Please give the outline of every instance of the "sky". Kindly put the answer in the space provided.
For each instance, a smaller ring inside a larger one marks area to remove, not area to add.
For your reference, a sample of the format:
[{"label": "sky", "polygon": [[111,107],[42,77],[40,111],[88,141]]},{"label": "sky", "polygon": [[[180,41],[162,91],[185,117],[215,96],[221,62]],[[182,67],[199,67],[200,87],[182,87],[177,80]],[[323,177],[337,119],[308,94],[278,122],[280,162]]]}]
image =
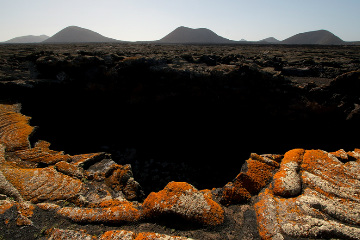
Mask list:
[{"label": "sky", "polygon": [[178,27],[183,26],[194,28],[207,28],[224,37],[233,40],[242,40],[255,41],[270,37],[274,37],[281,41],[298,33],[323,29],[328,30],[346,41],[360,41],[360,0],[208,0],[59,0],[0,0],[0,42],[8,40],[15,37],[29,35],[46,35],[51,36],[68,26],[77,26],[89,29],[111,38],[128,41],[143,41],[160,39]]}]

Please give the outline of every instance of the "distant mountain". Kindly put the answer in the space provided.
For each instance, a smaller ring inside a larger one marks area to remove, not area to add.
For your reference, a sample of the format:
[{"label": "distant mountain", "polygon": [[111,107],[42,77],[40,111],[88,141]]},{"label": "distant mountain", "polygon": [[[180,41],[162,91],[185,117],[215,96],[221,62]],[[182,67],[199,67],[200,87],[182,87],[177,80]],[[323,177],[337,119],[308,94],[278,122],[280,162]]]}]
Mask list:
[{"label": "distant mountain", "polygon": [[75,26],[70,26],[60,31],[51,37],[45,40],[44,43],[83,43],[88,42],[86,43],[93,42],[120,42],[120,41],[110,38],[105,37],[100,34],[90,30],[83,28]]},{"label": "distant mountain", "polygon": [[282,41],[281,43],[286,44],[310,44],[331,45],[338,45],[345,44],[345,42],[341,39],[332,33],[326,30],[317,30],[319,31],[314,31],[302,33],[297,34],[293,36]]},{"label": "distant mountain", "polygon": [[225,38],[218,35],[212,31],[208,29],[204,28],[193,29],[191,28],[181,26],[170,33],[158,41],[156,42],[165,43],[169,43],[188,44],[192,43],[205,44],[222,44],[237,43],[235,42]]},{"label": "distant mountain", "polygon": [[11,39],[7,41],[4,42],[7,43],[38,43],[43,41],[49,38],[49,36],[44,35],[36,36],[32,35],[28,35],[26,36],[16,37]]},{"label": "distant mountain", "polygon": [[265,43],[269,43],[273,44],[280,43],[280,41],[273,37],[269,37],[269,38],[264,39],[259,42]]}]

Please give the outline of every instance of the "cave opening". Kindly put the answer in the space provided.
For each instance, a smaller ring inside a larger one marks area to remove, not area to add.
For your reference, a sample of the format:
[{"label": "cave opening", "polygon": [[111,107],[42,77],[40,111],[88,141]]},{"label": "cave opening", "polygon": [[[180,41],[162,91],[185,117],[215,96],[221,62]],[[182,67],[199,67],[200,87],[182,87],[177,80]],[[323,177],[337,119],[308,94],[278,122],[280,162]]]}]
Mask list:
[{"label": "cave opening", "polygon": [[[270,114],[266,106],[261,103],[244,104],[225,102],[221,103],[183,98],[178,99],[174,98],[161,102],[128,103],[116,94],[102,93],[66,87],[62,88],[57,86],[22,95],[22,113],[32,117],[30,124],[38,127],[31,139],[33,143],[38,140],[46,140],[52,144],[51,149],[64,151],[68,154],[77,154],[104,151],[112,154],[112,158],[119,164],[131,164],[135,180],[139,182],[146,193],[161,190],[169,181],[185,181],[200,189],[222,187],[239,173],[243,164],[252,152],[263,154],[269,153],[282,154],[293,148],[321,149],[333,151],[346,147],[356,147],[348,138],[338,142],[343,131],[347,131],[347,125],[336,126],[336,122],[319,119],[284,119],[282,115]],[[332,127],[341,131],[330,131]]]},{"label": "cave opening", "polygon": [[[283,154],[292,148],[319,149],[334,151],[343,148],[349,151],[354,149],[356,143],[348,136],[359,132],[354,121],[351,125],[336,111],[321,113],[307,107],[308,102],[303,101],[306,92],[293,86],[283,79],[276,79],[246,67],[241,67],[231,74],[224,76],[202,75],[195,77],[188,73],[164,70],[153,70],[153,66],[142,63],[120,68],[112,75],[102,75],[100,69],[90,80],[88,72],[93,73],[98,68],[91,65],[74,71],[70,69],[66,76],[73,76],[72,80],[38,82],[31,88],[16,86],[11,90],[4,90],[1,95],[22,103],[22,113],[32,117],[30,124],[38,127],[31,139],[33,144],[38,140],[45,140],[51,143],[51,148],[71,155],[95,152],[107,152],[112,154],[112,158],[119,164],[131,164],[134,176],[147,193],[160,190],[170,181],[184,181],[194,185],[198,189],[221,187],[236,177],[244,163],[252,153],[265,154]],[[52,79],[65,69],[44,67],[41,77]]]}]

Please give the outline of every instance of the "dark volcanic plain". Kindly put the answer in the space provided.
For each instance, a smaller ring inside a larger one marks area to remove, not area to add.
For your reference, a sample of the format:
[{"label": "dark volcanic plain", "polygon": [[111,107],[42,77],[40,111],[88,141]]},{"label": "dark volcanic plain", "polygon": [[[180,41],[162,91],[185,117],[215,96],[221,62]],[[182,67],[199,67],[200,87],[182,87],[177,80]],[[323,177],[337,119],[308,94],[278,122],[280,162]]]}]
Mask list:
[{"label": "dark volcanic plain", "polygon": [[[360,68],[360,46],[222,45],[172,45],[108,44],[0,45],[0,101],[5,102],[21,102],[23,115],[31,116],[30,125],[39,127],[31,137],[32,142],[42,139],[52,143],[52,149],[71,154],[94,152],[107,152],[112,154],[112,159],[119,164],[131,164],[135,180],[139,182],[147,196],[151,191],[159,191],[170,181],[188,182],[198,189],[220,188],[236,176],[251,153],[266,154],[283,154],[290,149],[299,148],[335,151],[341,148],[350,150],[360,146],[359,136],[360,106],[358,72]],[[235,223],[228,219],[224,226],[213,229],[199,226],[187,226],[181,223],[163,227],[158,223],[149,222],[126,225],[121,229],[136,231],[154,231],[167,234],[205,239],[223,239],[243,239],[229,236],[242,236],[249,239],[257,239],[256,220],[248,205],[234,205],[227,209],[228,214],[239,212],[240,218],[249,215],[247,224],[235,227]],[[89,233],[96,234],[107,229],[116,229],[116,226],[80,225],[60,219],[57,226],[61,228],[88,229]]]}]

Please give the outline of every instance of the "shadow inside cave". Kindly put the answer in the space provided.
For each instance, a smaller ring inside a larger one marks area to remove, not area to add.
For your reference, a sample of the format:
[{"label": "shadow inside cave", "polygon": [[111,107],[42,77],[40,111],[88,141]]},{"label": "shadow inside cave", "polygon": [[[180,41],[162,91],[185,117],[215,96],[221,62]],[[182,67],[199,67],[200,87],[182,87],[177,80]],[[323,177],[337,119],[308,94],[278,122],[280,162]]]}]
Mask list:
[{"label": "shadow inside cave", "polygon": [[90,152],[105,151],[112,153],[113,159],[120,164],[131,164],[135,178],[147,193],[160,190],[170,181],[187,181],[199,189],[222,187],[239,173],[242,165],[252,152],[263,154],[267,153],[282,154],[293,148],[320,149],[334,151],[340,148],[354,149],[354,143],[349,139],[344,138],[344,132],[353,130],[353,126],[344,124],[335,120],[320,118],[294,119],[284,118],[285,115],[272,113],[263,102],[247,101],[245,105],[238,102],[214,102],[188,98],[170,99],[160,102],[144,102],[136,104],[125,102],[117,95],[70,88],[63,88],[56,86],[21,95],[22,113],[32,117],[31,125],[39,127],[32,137],[32,142],[41,139],[51,142],[53,150],[62,150],[69,154],[77,154]]}]

